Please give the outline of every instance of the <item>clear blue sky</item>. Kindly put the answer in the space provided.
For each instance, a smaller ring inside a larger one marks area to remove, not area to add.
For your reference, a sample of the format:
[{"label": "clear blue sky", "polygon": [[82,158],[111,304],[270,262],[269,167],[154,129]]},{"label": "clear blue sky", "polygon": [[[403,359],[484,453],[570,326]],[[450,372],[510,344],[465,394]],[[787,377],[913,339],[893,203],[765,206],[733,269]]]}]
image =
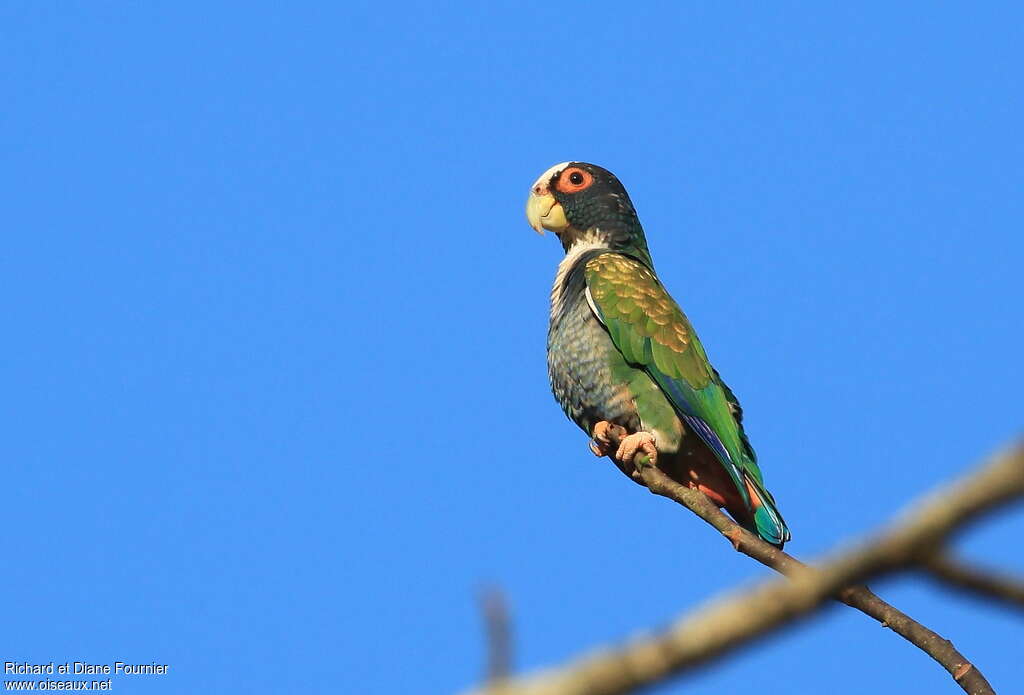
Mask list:
[{"label": "clear blue sky", "polygon": [[[583,158],[617,172],[639,209],[661,277],[694,321],[713,361],[742,399],[763,469],[793,531],[792,552],[809,558],[891,517],[906,500],[950,478],[1021,431],[1023,96],[1020,80],[1023,10],[1006,2],[951,9],[928,3],[687,7],[668,4],[300,3],[24,3],[1,8],[4,359],[3,625],[0,660],[170,663],[170,675],[113,682],[118,692],[448,693],[474,683],[484,654],[474,594],[483,582],[500,582],[513,605],[519,667],[537,668],[657,625],[723,591],[768,575],[684,510],[644,492],[590,452],[549,395],[544,354],[548,292],[561,249],[527,228],[522,207],[531,181],[554,162]],[[841,608],[658,693],[730,693],[757,682],[762,693],[866,693],[882,678],[893,692],[955,692],[945,672],[898,638],[850,609]],[[906,579],[878,585],[881,594],[952,639],[1004,689],[1021,679],[1019,618]],[[1024,572],[1018,547],[1024,516],[1017,512],[961,539],[963,553]]]}]

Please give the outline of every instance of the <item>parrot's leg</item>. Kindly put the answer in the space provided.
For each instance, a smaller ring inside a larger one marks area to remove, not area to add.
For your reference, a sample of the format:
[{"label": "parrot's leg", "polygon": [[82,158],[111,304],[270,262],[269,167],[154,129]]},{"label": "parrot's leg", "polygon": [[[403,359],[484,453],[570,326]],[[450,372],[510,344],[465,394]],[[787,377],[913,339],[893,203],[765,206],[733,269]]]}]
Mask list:
[{"label": "parrot's leg", "polygon": [[654,435],[645,431],[641,431],[629,435],[621,440],[619,447],[615,455],[615,459],[623,463],[630,462],[637,468],[635,459],[636,453],[641,452],[648,457],[647,463],[652,466],[656,466],[658,453],[654,443]]},{"label": "parrot's leg", "polygon": [[608,455],[613,446],[612,437],[620,441],[625,438],[626,434],[625,428],[607,421],[600,421],[594,425],[592,438],[589,444],[591,450],[594,455],[600,457]]}]

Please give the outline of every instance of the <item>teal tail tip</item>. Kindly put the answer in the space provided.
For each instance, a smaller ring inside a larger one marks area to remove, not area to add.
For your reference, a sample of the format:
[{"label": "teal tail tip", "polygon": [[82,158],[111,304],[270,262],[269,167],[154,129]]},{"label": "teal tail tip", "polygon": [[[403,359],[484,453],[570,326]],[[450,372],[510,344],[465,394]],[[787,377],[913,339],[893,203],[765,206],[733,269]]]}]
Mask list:
[{"label": "teal tail tip", "polygon": [[780,549],[791,539],[790,531],[777,511],[771,509],[767,504],[758,508],[754,514],[754,523],[757,534],[762,539]]}]

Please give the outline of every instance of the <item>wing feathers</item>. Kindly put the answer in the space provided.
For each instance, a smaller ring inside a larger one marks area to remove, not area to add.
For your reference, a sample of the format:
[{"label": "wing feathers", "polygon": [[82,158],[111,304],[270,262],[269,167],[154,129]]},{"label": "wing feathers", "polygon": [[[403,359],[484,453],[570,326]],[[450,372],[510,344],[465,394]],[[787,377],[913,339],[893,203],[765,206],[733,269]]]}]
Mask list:
[{"label": "wing feathers", "polygon": [[629,362],[645,369],[664,392],[686,424],[711,450],[729,474],[745,503],[753,514],[759,533],[768,541],[781,545],[790,535],[762,481],[756,460],[734,412],[741,413],[735,398],[714,372],[687,318],[647,266],[635,259],[608,251],[586,262],[586,297],[592,311],[607,329],[614,344]]}]

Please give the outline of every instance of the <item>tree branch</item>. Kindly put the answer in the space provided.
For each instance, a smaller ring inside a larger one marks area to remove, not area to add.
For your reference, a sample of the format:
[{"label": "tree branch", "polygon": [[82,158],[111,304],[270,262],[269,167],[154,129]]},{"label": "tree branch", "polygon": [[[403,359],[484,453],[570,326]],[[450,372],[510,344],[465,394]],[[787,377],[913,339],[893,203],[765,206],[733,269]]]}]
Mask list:
[{"label": "tree branch", "polygon": [[952,588],[987,599],[994,599],[1018,610],[1024,610],[1024,581],[1004,573],[979,568],[954,559],[943,553],[937,553],[922,561],[920,567],[933,579]]},{"label": "tree branch", "polygon": [[932,553],[949,535],[973,519],[1024,494],[1024,446],[1001,455],[969,477],[948,486],[919,503],[895,525],[858,543],[854,548],[813,569],[750,534],[722,514],[703,494],[674,482],[653,466],[641,466],[641,477],[652,492],[685,505],[727,537],[739,551],[787,575],[790,579],[772,581],[750,591],[716,602],[679,621],[662,634],[591,656],[531,677],[509,680],[476,693],[495,695],[621,695],[652,684],[719,657],[725,653],[820,609],[833,596],[881,621],[939,661],[967,693],[982,695],[994,692],[981,673],[947,641],[882,601],[865,587],[851,585],[869,578],[911,566]]}]

